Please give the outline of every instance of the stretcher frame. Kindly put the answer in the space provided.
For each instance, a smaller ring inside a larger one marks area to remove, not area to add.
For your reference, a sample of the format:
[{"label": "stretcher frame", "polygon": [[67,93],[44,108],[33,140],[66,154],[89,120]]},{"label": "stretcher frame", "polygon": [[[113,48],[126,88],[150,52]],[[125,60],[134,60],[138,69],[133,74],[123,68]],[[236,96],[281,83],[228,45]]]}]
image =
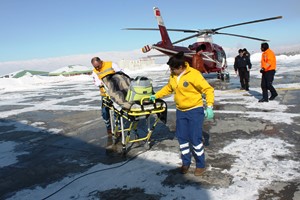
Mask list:
[{"label": "stretcher frame", "polygon": [[[156,126],[159,121],[166,123],[167,103],[161,99],[157,99],[151,102],[148,96],[143,98],[138,102],[136,102],[132,105],[138,105],[140,109],[126,109],[120,108],[111,100],[109,96],[103,97],[103,106],[108,107],[110,114],[110,119],[112,130],[112,134],[113,144],[114,146],[119,138],[121,138],[122,148],[122,153],[126,154],[130,143],[131,144],[140,142],[144,141],[144,147],[146,150],[150,149],[150,142],[151,136]],[[138,124],[141,119],[146,119],[147,128],[147,132],[145,137],[139,137],[138,128],[137,130]],[[150,116],[154,115],[158,115],[155,118],[154,122],[151,122]],[[124,119],[129,122],[129,126],[125,129]]]}]

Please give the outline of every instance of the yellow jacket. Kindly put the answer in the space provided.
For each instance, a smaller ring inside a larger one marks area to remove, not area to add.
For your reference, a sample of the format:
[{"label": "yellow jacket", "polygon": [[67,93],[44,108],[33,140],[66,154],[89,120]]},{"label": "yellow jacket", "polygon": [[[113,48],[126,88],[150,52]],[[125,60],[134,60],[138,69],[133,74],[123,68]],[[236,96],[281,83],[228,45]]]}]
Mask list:
[{"label": "yellow jacket", "polygon": [[104,62],[103,60],[102,65],[102,66],[99,71],[94,68],[93,71],[96,73],[100,80],[106,76],[110,74],[114,74],[115,72],[112,66],[112,62],[108,61],[110,62]]},{"label": "yellow jacket", "polygon": [[[108,61],[110,62],[104,62],[103,60],[102,66],[100,70],[96,70],[95,68],[93,69],[94,73],[96,73],[99,79],[99,80],[103,81],[101,80],[106,76],[110,74],[114,74],[115,72],[112,66],[112,62]],[[103,96],[107,96],[106,91],[103,84],[102,86],[101,84],[100,89],[100,95]]]},{"label": "yellow jacket", "polygon": [[206,94],[206,102],[207,106],[213,106],[214,102],[214,90],[204,78],[200,72],[193,68],[186,62],[187,67],[180,78],[178,82],[177,81],[178,76],[174,75],[171,75],[168,84],[166,85],[154,95],[157,98],[161,98],[168,95],[174,93],[174,100],[176,104],[176,108],[182,111],[186,111],[194,108],[203,106],[203,101],[202,94]]},{"label": "yellow jacket", "polygon": [[263,70],[265,71],[276,70],[276,59],[275,55],[273,51],[269,49],[268,49],[262,53],[261,64],[261,68],[265,69]]}]

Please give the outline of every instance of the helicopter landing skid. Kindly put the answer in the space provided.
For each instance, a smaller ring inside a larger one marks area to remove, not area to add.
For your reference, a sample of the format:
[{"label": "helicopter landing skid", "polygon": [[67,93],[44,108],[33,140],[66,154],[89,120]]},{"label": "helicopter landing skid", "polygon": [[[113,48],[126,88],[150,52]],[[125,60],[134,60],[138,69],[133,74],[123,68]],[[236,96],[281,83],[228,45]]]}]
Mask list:
[{"label": "helicopter landing skid", "polygon": [[220,71],[222,72],[219,72],[217,78],[223,81],[228,80],[230,79],[230,75],[229,72],[224,71]]}]

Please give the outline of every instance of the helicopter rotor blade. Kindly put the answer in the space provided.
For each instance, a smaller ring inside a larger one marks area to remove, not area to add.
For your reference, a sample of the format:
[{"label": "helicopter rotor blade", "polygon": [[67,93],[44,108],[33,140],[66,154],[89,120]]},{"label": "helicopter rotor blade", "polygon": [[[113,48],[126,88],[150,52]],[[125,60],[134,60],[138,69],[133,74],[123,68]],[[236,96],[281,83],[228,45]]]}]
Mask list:
[{"label": "helicopter rotor blade", "polygon": [[273,20],[277,19],[281,19],[282,17],[283,16],[278,16],[276,17],[267,18],[263,19],[257,20],[246,22],[235,24],[230,25],[217,28],[211,30],[214,32],[222,29],[233,27],[236,26],[247,25],[245,24],[257,23],[265,21]]},{"label": "helicopter rotor blade", "polygon": [[[280,19],[284,17],[280,16],[277,16],[275,17],[267,18],[263,19],[250,21],[241,23],[234,24],[226,26],[220,27],[213,29],[198,30],[192,29],[166,29],[169,31],[174,31],[190,33],[213,33],[219,30],[232,27],[244,25],[253,23],[257,23],[266,21]],[[157,28],[125,28],[121,30],[160,30]]]},{"label": "helicopter rotor blade", "polygon": [[160,30],[157,28],[124,28],[121,30]]},{"label": "helicopter rotor blade", "polygon": [[[192,33],[198,33],[199,31],[200,30],[186,29],[168,29],[167,27],[167,31],[175,31],[179,32]],[[151,30],[156,31],[160,29],[157,28],[125,28],[121,30],[148,30],[153,31]]]},{"label": "helicopter rotor blade", "polygon": [[192,35],[188,37],[186,37],[177,41],[176,41],[171,44],[176,44],[189,39],[196,37],[201,35],[201,33],[197,33],[197,34]]},{"label": "helicopter rotor blade", "polygon": [[269,40],[258,38],[247,36],[235,34],[225,33],[215,32],[215,34],[220,34],[225,35],[238,37],[245,38],[249,39],[256,40],[264,42],[270,41]]},{"label": "helicopter rotor blade", "polygon": [[174,31],[188,33],[199,33],[200,31],[199,30],[189,29],[166,29],[169,31]]},{"label": "helicopter rotor blade", "polygon": [[[264,19],[256,20],[240,23],[230,25],[217,28],[213,29],[194,30],[192,29],[166,29],[169,31],[175,31],[189,33],[197,33],[174,42],[171,44],[176,44],[189,39],[200,36],[204,34],[221,34],[230,36],[234,36],[244,38],[256,40],[261,41],[269,41],[267,40],[253,37],[235,34],[225,33],[216,32],[219,30],[232,27],[244,25],[253,23],[257,23],[272,20],[281,19],[282,17],[283,16],[279,16],[275,17],[267,18]],[[157,31],[160,29],[156,28],[125,28],[121,30],[138,30]]]}]

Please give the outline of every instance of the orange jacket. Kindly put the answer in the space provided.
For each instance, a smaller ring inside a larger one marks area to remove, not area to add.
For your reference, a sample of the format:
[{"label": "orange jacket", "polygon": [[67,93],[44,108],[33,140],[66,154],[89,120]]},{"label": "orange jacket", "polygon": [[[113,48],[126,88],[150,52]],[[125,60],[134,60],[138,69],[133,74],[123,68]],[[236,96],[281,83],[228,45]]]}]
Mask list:
[{"label": "orange jacket", "polygon": [[192,60],[192,67],[196,69],[202,73],[207,73],[207,72],[204,66],[204,62],[202,57],[196,53],[197,54],[193,55]]},{"label": "orange jacket", "polygon": [[276,70],[276,58],[274,52],[270,49],[268,49],[262,53],[261,64],[261,68],[265,70],[264,71]]},{"label": "orange jacket", "polygon": [[108,61],[110,62],[107,62],[103,61],[101,69],[99,71],[94,68],[94,70],[93,70],[98,76],[100,80],[106,76],[110,74],[114,74],[115,72],[112,66],[112,62]]},{"label": "orange jacket", "polygon": [[[99,80],[103,81],[101,80],[106,76],[110,74],[114,74],[115,72],[112,66],[112,62],[105,62],[103,61],[101,69],[99,71],[94,68],[93,70],[95,74],[96,73],[99,79]],[[103,85],[101,85],[100,88],[100,95],[103,96],[107,96],[106,91]]]}]

